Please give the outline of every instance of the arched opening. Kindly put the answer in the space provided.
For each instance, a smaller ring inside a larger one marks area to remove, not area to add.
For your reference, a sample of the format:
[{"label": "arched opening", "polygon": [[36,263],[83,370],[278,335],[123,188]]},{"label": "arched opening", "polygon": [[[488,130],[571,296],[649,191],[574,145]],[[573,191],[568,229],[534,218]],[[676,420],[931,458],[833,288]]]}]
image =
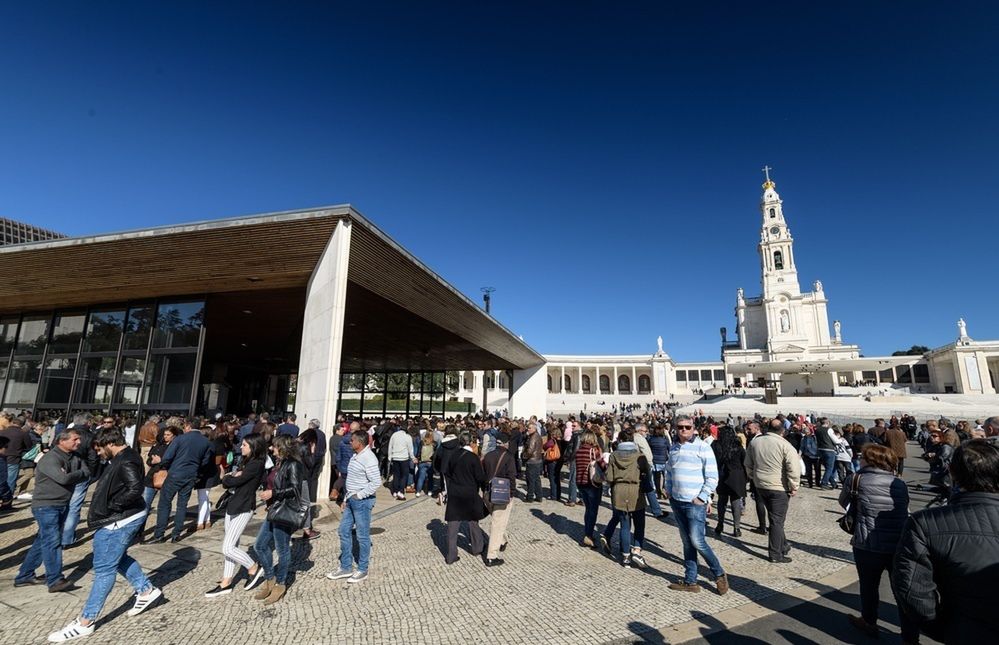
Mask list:
[{"label": "arched opening", "polygon": [[638,378],[638,390],[640,394],[646,394],[651,392],[651,381],[648,375],[640,375]]},{"label": "arched opening", "polygon": [[508,389],[508,379],[506,371],[500,371],[498,377],[498,388],[502,390]]},{"label": "arched opening", "polygon": [[485,371],[484,374],[484,389],[495,389],[495,372],[491,371]]},{"label": "arched opening", "polygon": [[600,394],[610,394],[610,383],[609,376],[605,375],[600,375],[599,382]]},{"label": "arched opening", "polygon": [[474,373],[470,371],[465,371],[463,374],[463,389],[467,391],[474,389],[475,385],[475,380]]},{"label": "arched opening", "polygon": [[552,375],[548,373],[547,378],[547,389],[550,394],[553,390],[552,383]]},{"label": "arched opening", "polygon": [[783,256],[781,251],[775,251],[773,256],[774,258],[774,263],[775,269],[780,270],[784,269]]},{"label": "arched opening", "polygon": [[591,381],[589,375],[582,375],[581,379],[582,389],[584,393],[591,393]]},{"label": "arched opening", "polygon": [[620,375],[618,378],[618,389],[619,393],[631,394],[631,386],[630,377],[626,375]]},{"label": "arched opening", "polygon": [[564,388],[566,392],[571,392],[572,388],[572,383],[570,375],[566,374],[564,377]]},{"label": "arched opening", "polygon": [[769,214],[770,218],[774,218],[776,217],[776,213],[775,208],[770,208],[769,210]]}]

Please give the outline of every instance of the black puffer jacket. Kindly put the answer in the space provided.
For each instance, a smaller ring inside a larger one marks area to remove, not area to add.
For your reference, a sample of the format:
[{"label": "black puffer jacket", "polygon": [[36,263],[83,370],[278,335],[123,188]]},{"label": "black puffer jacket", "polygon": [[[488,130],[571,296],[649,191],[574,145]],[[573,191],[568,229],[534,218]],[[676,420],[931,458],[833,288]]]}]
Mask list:
[{"label": "black puffer jacket", "polygon": [[994,590],[999,589],[999,493],[965,492],[954,496],[948,506],[924,510],[913,514],[905,526],[895,559],[891,577],[892,587],[900,610],[919,623],[920,627],[928,636],[945,643],[991,643],[999,631],[999,613],[995,608]]},{"label": "black puffer jacket", "polygon": [[894,553],[900,538],[903,527],[908,517],[909,494],[905,482],[890,472],[865,465],[857,474],[847,475],[839,499],[839,504],[845,508],[851,503],[851,494],[854,478],[859,476],[858,503],[854,535],[850,545],[860,549],[881,553]]},{"label": "black puffer jacket", "polygon": [[105,526],[145,510],[143,472],[142,460],[138,453],[130,447],[125,447],[106,465],[94,491],[87,518],[88,528],[95,529]]}]

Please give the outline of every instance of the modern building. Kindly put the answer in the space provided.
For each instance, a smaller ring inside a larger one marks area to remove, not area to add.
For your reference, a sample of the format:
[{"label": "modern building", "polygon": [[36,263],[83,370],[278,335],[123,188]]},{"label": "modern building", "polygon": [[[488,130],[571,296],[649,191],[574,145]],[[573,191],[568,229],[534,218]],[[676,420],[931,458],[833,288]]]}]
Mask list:
[{"label": "modern building", "polygon": [[9,219],[0,217],[0,246],[13,245],[46,240],[64,238],[63,234],[52,231]]}]

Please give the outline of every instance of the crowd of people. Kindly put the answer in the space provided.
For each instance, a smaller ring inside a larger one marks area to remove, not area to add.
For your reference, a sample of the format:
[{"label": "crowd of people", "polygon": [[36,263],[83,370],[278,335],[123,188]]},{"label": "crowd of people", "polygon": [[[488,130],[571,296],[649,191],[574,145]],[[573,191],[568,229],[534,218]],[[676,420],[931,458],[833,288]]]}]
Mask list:
[{"label": "crowd of people", "polygon": [[[931,419],[920,425],[910,416],[875,421],[871,428],[807,415],[723,419],[680,414],[669,403],[599,415],[520,419],[484,415],[439,419],[338,419],[328,438],[316,419],[300,430],[294,413],[275,420],[265,413],[246,417],[150,417],[139,427],[125,419],[78,414],[69,424],[7,413],[0,415],[0,454],[6,466],[0,490],[0,511],[11,511],[14,498],[29,499],[38,532],[20,567],[14,586],[45,584],[51,593],[72,588],[62,569],[62,551],[81,541],[79,522],[85,499],[90,499],[85,528],[92,533],[94,582],[81,612],[68,626],[48,636],[53,643],[90,635],[119,572],[136,592],[130,616],[146,610],[162,595],[127,551],[134,542],[181,542],[188,534],[211,529],[213,517],[223,517],[221,577],[206,599],[231,593],[239,582],[266,606],[282,601],[287,591],[293,535],[312,540],[321,535],[313,525],[320,493],[340,507],[340,560],[326,578],[359,584],[368,578],[371,548],[370,526],[377,491],[387,483],[393,501],[405,501],[408,494],[433,496],[446,510],[445,565],[459,563],[458,537],[465,523],[472,553],[490,567],[503,565],[514,503],[584,505],[583,548],[596,549],[628,568],[648,568],[644,547],[647,518],[675,523],[682,546],[683,578],[668,587],[677,592],[700,593],[698,558],[704,561],[718,595],[729,592],[729,576],[707,539],[709,516],[715,515],[714,537],[740,538],[747,497],[753,500],[757,524],[751,531],[768,536],[768,560],[777,565],[793,561],[784,523],[802,487],[840,490],[841,526],[850,533],[860,585],[860,612],[849,621],[866,635],[877,636],[880,580],[889,571],[905,642],[916,643],[921,632],[945,642],[967,642],[999,626],[976,591],[999,581],[999,416],[973,423]],[[929,463],[929,486],[939,492],[939,506],[910,514],[909,488],[903,478],[908,439],[919,442]],[[251,553],[239,544],[254,515],[261,519]],[[328,452],[331,474],[329,490],[317,490]],[[187,525],[188,502],[197,493],[195,526]],[[604,501],[612,509],[601,530],[596,529]],[[488,535],[478,523],[491,516]]]}]

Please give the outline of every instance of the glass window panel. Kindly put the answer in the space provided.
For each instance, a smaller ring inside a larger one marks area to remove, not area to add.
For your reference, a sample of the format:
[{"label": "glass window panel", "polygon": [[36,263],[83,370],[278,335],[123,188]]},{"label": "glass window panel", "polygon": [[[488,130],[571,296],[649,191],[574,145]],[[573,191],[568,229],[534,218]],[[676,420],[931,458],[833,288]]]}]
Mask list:
[{"label": "glass window panel", "polygon": [[405,413],[406,409],[406,401],[410,394],[406,391],[391,391],[386,393],[387,401],[387,410],[392,413]]},{"label": "glass window panel", "polygon": [[862,379],[866,381],[874,381],[876,378],[877,372],[872,370],[873,371],[862,371]]},{"label": "glass window panel", "polygon": [[917,364],[913,366],[913,373],[916,383],[929,383],[930,379],[928,367],[926,364]]},{"label": "glass window panel", "polygon": [[159,305],[154,333],[153,347],[162,348],[198,347],[204,312],[204,302],[198,301],[179,303],[163,303]]},{"label": "glass window panel", "polygon": [[87,405],[102,404],[107,404],[111,402],[111,393],[116,363],[116,357],[89,357],[82,359],[78,375],[74,399],[75,403]]},{"label": "glass window panel", "polygon": [[85,313],[55,315],[53,323],[53,331],[48,350],[50,354],[76,354],[79,350],[85,322]]},{"label": "glass window panel", "polygon": [[115,392],[115,404],[138,404],[140,400],[140,392],[144,377],[146,360],[141,358],[123,357]]},{"label": "glass window panel", "polygon": [[443,392],[445,388],[445,376],[443,372],[434,372],[432,373],[426,373],[424,377],[425,389],[426,391]]},{"label": "glass window panel", "polygon": [[419,372],[411,373],[410,391],[415,392],[420,392],[422,389],[423,378],[423,374]]},{"label": "glass window panel", "polygon": [[4,398],[4,405],[23,406],[33,406],[35,401],[41,369],[41,359],[33,360],[13,361],[10,366]]},{"label": "glass window panel", "polygon": [[713,376],[714,380],[722,382],[726,381],[725,376],[725,370],[713,370]]},{"label": "glass window panel", "polygon": [[356,394],[346,395],[341,399],[340,406],[340,411],[347,413],[358,413],[360,410],[360,395]]},{"label": "glass window panel", "polygon": [[195,366],[197,358],[195,353],[188,354],[176,354],[154,355],[151,360],[151,365],[146,374],[146,388],[143,396],[144,403],[159,404],[185,404],[190,402],[195,380]]},{"label": "glass window panel", "polygon": [[138,305],[129,308],[125,323],[125,341],[124,346],[126,350],[143,350],[148,347],[150,326],[152,326],[154,311],[152,305]]},{"label": "glass window panel", "polygon": [[879,372],[879,378],[880,382],[885,383],[890,383],[894,382],[894,377],[892,367],[887,369],[881,370]]},{"label": "glass window panel", "polygon": [[341,375],[341,392],[361,392],[363,385],[363,375],[358,373],[345,373]]},{"label": "glass window panel", "polygon": [[912,375],[910,367],[905,365],[901,365],[896,367],[897,381],[899,383],[912,383]]},{"label": "glass window panel", "polygon": [[43,316],[26,316],[22,321],[15,352],[17,354],[42,354],[47,340],[50,317],[47,315]]},{"label": "glass window panel", "polygon": [[691,381],[698,381],[699,379],[697,370],[688,370],[688,380]]},{"label": "glass window panel", "polygon": [[[92,311],[89,318],[82,352],[117,352],[125,320],[125,310],[112,310],[110,311]],[[144,345],[139,349],[145,349]]]},{"label": "glass window panel", "polygon": [[[444,412],[445,398],[442,393],[436,393],[427,396],[426,399],[429,403],[429,413],[437,415],[443,415]],[[424,407],[426,407],[428,403],[424,402]]]},{"label": "glass window panel", "polygon": [[0,359],[8,358],[15,343],[18,325],[19,317],[9,317],[7,318],[0,318]]},{"label": "glass window panel", "polygon": [[76,360],[75,358],[56,358],[47,360],[45,368],[43,372],[40,386],[39,401],[45,404],[56,405],[69,403]]},{"label": "glass window panel", "polygon": [[384,397],[382,393],[366,393],[363,395],[364,399],[363,416],[382,416],[384,401]]},{"label": "glass window panel", "polygon": [[682,382],[686,382],[687,380],[686,370],[677,370],[676,373],[676,380]]},{"label": "glass window panel", "polygon": [[408,375],[404,373],[392,373],[388,375],[387,385],[387,389],[398,391],[405,390],[408,388]]},{"label": "glass window panel", "polygon": [[701,379],[700,380],[704,382],[710,381],[712,377],[711,370],[700,370],[700,375]]},{"label": "glass window panel", "polygon": [[383,392],[385,389],[385,382],[386,378],[384,373],[368,373],[366,383],[366,391],[379,392]]}]

